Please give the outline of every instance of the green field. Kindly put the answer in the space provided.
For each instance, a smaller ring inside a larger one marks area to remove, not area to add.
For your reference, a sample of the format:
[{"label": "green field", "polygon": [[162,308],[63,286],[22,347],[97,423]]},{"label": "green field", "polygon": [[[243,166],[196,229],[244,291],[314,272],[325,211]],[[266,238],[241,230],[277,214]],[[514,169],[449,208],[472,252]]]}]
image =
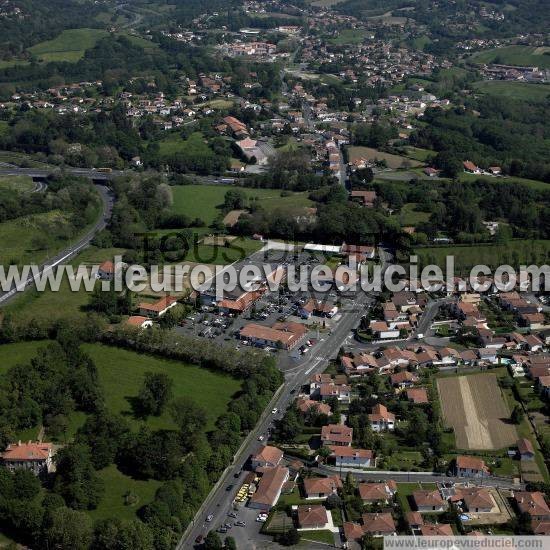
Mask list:
[{"label": "green field", "polygon": [[[211,429],[216,419],[227,410],[227,406],[234,394],[240,390],[240,381],[196,366],[97,344],[86,344],[81,348],[90,355],[97,367],[107,406],[111,411],[123,415],[137,428],[140,423],[132,414],[129,398],[137,396],[146,372],[165,373],[173,380],[173,397],[189,396],[206,409],[205,429]],[[159,417],[149,417],[146,424],[152,429],[171,429],[176,428],[167,411]]]},{"label": "green field", "polygon": [[[123,474],[117,469],[115,465],[112,465],[98,472],[99,476],[103,480],[105,488],[105,492],[101,501],[96,509],[89,512],[90,516],[95,520],[111,518],[117,518],[123,520],[130,520],[135,518],[136,511],[141,507],[153,500],[156,491],[161,484],[161,482],[151,479],[146,481],[133,479]],[[125,500],[125,496],[129,491],[134,496],[138,498],[134,505],[126,504]]]},{"label": "green field", "polygon": [[329,42],[335,45],[360,44],[359,43],[363,42],[367,32],[363,29],[344,29],[339,32],[338,36],[330,39]]},{"label": "green field", "polygon": [[47,344],[47,341],[30,341],[24,342],[0,345],[0,351],[2,359],[0,363],[0,375],[4,374],[8,370],[15,365],[27,363],[36,355],[37,350]]},{"label": "green field", "polygon": [[[58,211],[51,212],[29,216],[0,223],[0,241],[2,245],[0,252],[0,265],[21,265],[31,263],[39,263],[67,245],[67,241],[56,238],[50,234],[48,229],[54,225],[65,223],[66,217]],[[39,237],[45,238],[44,242],[39,243],[35,240]]]},{"label": "green field", "polygon": [[292,193],[287,196],[281,197],[281,191],[274,189],[256,189],[244,188],[227,185],[187,185],[172,188],[174,202],[172,207],[172,211],[194,218],[198,217],[209,225],[222,213],[219,207],[223,204],[225,193],[231,189],[238,189],[244,191],[249,198],[257,198],[260,205],[267,210],[273,210],[278,208],[291,209],[312,206],[313,202],[308,199],[307,193]]},{"label": "green field", "polygon": [[493,268],[502,264],[509,264],[514,265],[517,261],[521,264],[542,264],[547,263],[550,252],[550,240],[514,240],[502,245],[447,246],[418,248],[414,251],[418,256],[420,265],[434,264],[444,268],[447,256],[455,256],[455,274],[466,274],[475,265],[483,264]]},{"label": "green field", "polygon": [[[49,321],[68,316],[84,316],[84,308],[89,302],[89,297],[84,288],[78,292],[71,291],[68,281],[64,280],[58,292],[47,291],[39,292],[34,289],[29,290],[13,301],[4,309],[12,314],[17,319],[27,322],[33,318],[42,321]],[[121,254],[123,249],[101,249],[90,247],[76,257],[71,263],[74,267],[81,264],[98,263],[113,258],[115,254]]]},{"label": "green field", "polygon": [[79,28],[81,29],[70,29],[64,31],[54,39],[37,44],[29,48],[29,52],[35,56],[41,61],[48,62],[56,62],[63,61],[75,63],[83,57],[86,50],[93,48],[97,42],[108,34],[106,31],[98,29]]},{"label": "green field", "polygon": [[[35,189],[35,185],[31,177],[25,176],[0,176],[0,191],[4,190],[20,192],[30,192]],[[0,130],[1,132],[1,125]]]},{"label": "green field", "polygon": [[525,66],[530,66],[542,68],[550,68],[550,56],[546,52],[550,52],[550,48],[516,45],[512,45],[499,48],[483,51],[472,56],[471,60],[477,63],[489,64],[492,63],[508,65]]},{"label": "green field", "polygon": [[430,217],[430,214],[426,212],[422,212],[417,210],[418,206],[416,203],[406,203],[402,208],[399,214],[399,220],[402,226],[415,226],[421,223],[428,221]]},{"label": "green field", "polygon": [[159,143],[159,150],[160,154],[166,156],[185,151],[187,153],[197,155],[210,154],[211,152],[201,132],[193,132],[187,139],[183,139],[179,134],[175,133],[171,134],[161,141]]},{"label": "green field", "polygon": [[257,240],[243,238],[239,238],[231,242],[230,246],[223,246],[199,245],[191,249],[185,258],[186,261],[207,264],[223,265],[235,262],[243,259],[260,249],[265,244]]},{"label": "green field", "polygon": [[545,101],[550,95],[550,85],[533,83],[506,81],[483,81],[478,82],[473,85],[475,91],[491,95],[519,100],[539,102]]}]

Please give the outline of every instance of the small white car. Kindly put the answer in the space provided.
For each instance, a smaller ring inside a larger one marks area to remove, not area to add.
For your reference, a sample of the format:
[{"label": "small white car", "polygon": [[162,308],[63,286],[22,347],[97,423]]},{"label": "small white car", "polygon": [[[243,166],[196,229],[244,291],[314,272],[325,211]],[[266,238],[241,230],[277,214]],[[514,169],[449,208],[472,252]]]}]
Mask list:
[{"label": "small white car", "polygon": [[278,408],[274,408],[271,412],[273,413],[271,414],[277,414],[278,412]]}]

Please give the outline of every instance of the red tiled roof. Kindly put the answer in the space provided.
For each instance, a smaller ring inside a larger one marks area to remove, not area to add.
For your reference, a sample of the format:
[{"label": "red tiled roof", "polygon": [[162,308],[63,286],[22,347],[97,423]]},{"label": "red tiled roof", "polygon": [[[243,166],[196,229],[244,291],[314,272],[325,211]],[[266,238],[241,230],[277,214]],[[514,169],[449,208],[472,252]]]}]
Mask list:
[{"label": "red tiled roof", "polygon": [[37,461],[46,460],[49,456],[53,448],[52,443],[35,443],[30,442],[26,443],[19,443],[9,444],[6,449],[1,455],[4,460],[9,461],[19,461],[23,462],[28,461]]}]

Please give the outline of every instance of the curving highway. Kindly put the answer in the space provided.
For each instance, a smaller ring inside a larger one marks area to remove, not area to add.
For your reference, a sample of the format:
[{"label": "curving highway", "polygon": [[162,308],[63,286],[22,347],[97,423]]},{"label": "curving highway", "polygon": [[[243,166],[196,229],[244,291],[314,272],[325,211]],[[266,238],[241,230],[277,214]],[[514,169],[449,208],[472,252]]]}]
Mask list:
[{"label": "curving highway", "polygon": [[[102,202],[102,214],[93,227],[88,230],[78,241],[49,259],[39,266],[41,274],[50,271],[58,265],[73,257],[89,245],[97,233],[105,228],[111,216],[113,204],[113,196],[111,190],[102,184],[97,184],[97,188],[99,192]],[[0,305],[5,305],[10,301],[23,292],[32,287],[33,279],[32,277],[19,285],[5,292],[0,292]]]}]

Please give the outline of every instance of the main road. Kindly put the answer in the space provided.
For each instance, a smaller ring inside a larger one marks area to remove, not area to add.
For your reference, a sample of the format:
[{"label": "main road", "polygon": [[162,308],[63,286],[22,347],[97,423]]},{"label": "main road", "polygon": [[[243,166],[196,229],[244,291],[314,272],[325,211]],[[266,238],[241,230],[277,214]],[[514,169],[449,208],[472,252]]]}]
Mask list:
[{"label": "main road", "polygon": [[[49,259],[39,266],[40,274],[45,273],[73,257],[89,245],[97,233],[105,228],[111,216],[113,204],[113,196],[111,191],[103,184],[96,185],[100,195],[102,204],[102,211],[101,215],[96,222],[78,241]],[[12,287],[9,291],[0,292],[0,305],[5,305],[11,300],[23,292],[32,287],[33,277],[31,277],[16,287]]]},{"label": "main road", "polygon": [[[227,513],[232,510],[234,493],[227,490],[229,485],[242,483],[241,477],[235,482],[234,476],[240,473],[242,466],[260,445],[257,439],[261,436],[265,437],[273,422],[273,415],[269,414],[272,407],[284,412],[296,396],[298,390],[314,374],[323,372],[345,342],[351,331],[357,327],[366,307],[373,301],[373,297],[360,290],[355,299],[342,310],[341,318],[326,337],[320,340],[310,352],[311,356],[284,371],[285,379],[282,386],[254,429],[248,435],[237,453],[231,466],[227,468],[198,511],[192,524],[186,531],[177,545],[178,550],[192,548],[196,538],[228,521]],[[386,251],[379,248],[384,270],[390,256]],[[206,524],[206,518],[209,514],[214,517]]]}]

